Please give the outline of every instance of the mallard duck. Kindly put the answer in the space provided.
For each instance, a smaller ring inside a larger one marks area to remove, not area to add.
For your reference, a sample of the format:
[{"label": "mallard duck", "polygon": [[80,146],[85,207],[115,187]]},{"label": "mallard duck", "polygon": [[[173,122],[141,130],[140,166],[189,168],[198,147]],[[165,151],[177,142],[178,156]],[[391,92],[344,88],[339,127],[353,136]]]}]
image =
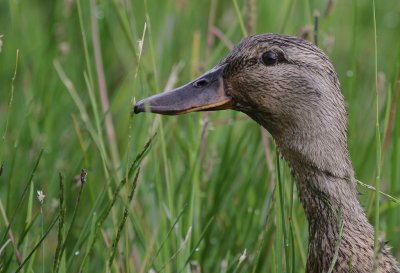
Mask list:
[{"label": "mallard duck", "polygon": [[263,34],[245,38],[221,61],[212,69],[192,82],[169,92],[165,92],[140,101],[134,107],[134,113],[147,111],[167,115],[174,115],[198,111],[209,111],[229,109],[243,112],[262,126],[272,135],[280,154],[287,162],[294,177],[299,196],[309,224],[309,237],[306,273],[327,272],[333,266],[333,272],[343,272],[364,273],[371,272],[392,273],[400,271],[395,259],[391,256],[388,248],[383,242],[377,260],[374,256],[374,230],[367,218],[358,200],[353,168],[349,155],[347,141],[347,118],[345,105],[335,70],[328,58],[319,48],[307,41],[296,37],[273,34]]}]

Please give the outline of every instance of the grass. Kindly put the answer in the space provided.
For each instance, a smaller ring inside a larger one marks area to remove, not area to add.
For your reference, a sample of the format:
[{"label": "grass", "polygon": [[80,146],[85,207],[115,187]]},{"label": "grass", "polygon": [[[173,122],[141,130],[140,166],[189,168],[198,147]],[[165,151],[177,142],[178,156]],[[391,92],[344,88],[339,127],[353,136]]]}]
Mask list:
[{"label": "grass", "polygon": [[[400,1],[370,1],[295,1],[212,0],[201,2],[180,0],[158,1],[140,0],[114,1],[2,1],[0,5],[0,117],[0,214],[0,272],[50,272],[151,272],[304,272],[307,246],[307,223],[286,163],[278,160],[271,136],[260,132],[259,126],[242,114],[232,112],[198,113],[177,117],[146,115],[130,116],[133,101],[189,81],[212,66],[229,51],[227,46],[240,40],[245,33],[280,32],[297,36],[304,27],[310,30],[309,39],[315,41],[329,55],[339,75],[349,114],[349,147],[357,177],[361,181],[374,187],[359,186],[360,197],[371,222],[390,243],[394,255],[400,260],[400,207],[396,202],[400,197],[400,113],[398,109],[400,86]],[[42,205],[36,198],[36,190],[42,190],[46,196]],[[319,12],[316,40],[314,33],[315,10]],[[393,197],[377,196],[378,190]],[[83,180],[82,169],[86,169],[87,175]]]}]

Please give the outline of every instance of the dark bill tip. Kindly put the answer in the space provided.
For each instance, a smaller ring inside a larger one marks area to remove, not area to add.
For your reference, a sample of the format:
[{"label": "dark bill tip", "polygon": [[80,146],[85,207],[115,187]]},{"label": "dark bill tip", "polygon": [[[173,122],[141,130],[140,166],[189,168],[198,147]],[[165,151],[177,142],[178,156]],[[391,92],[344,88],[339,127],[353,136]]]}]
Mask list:
[{"label": "dark bill tip", "polygon": [[138,114],[142,112],[145,112],[145,108],[143,100],[140,101],[136,104],[135,105],[133,109],[133,113],[136,114]]}]

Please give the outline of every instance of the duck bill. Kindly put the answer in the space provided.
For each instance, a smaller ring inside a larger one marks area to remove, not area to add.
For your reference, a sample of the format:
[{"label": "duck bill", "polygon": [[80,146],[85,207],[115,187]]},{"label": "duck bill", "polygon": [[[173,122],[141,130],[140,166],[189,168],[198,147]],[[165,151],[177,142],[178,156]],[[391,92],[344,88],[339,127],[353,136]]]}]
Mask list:
[{"label": "duck bill", "polygon": [[226,93],[224,88],[223,77],[222,77],[224,66],[217,66],[195,80],[183,86],[177,88],[171,91],[164,92],[139,101],[134,107],[133,112],[136,114],[142,112],[149,112],[167,115],[177,115],[191,112],[204,111],[213,111],[233,108],[232,107],[232,100]]}]

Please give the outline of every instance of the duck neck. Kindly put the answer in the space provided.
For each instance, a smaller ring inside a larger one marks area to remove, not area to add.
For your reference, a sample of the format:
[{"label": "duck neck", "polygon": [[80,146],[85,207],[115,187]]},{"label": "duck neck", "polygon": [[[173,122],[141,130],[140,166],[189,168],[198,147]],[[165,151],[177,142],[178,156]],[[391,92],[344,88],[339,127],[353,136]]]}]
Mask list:
[{"label": "duck neck", "polygon": [[[308,251],[307,272],[327,272],[335,256],[335,251],[341,250],[340,259],[344,260],[335,264],[345,266],[359,259],[353,256],[363,253],[350,251],[346,253],[346,249],[339,246],[343,244],[350,244],[357,247],[353,242],[359,242],[359,244],[366,244],[361,248],[372,249],[371,255],[373,255],[373,230],[366,217],[357,199],[357,192],[353,183],[348,179],[336,177],[329,173],[323,172],[305,164],[298,164],[302,166],[295,166],[289,163],[292,167],[292,169],[301,202],[304,208],[309,225],[309,240]],[[334,272],[338,272],[336,266]]]},{"label": "duck neck", "polygon": [[[334,261],[333,272],[373,272],[374,260],[374,232],[373,228],[369,223],[365,214],[358,200],[358,194],[352,179],[336,177],[329,173],[317,169],[305,163],[294,164],[290,163],[295,180],[301,202],[304,208],[309,225],[309,236],[308,255],[306,272],[327,272]],[[385,247],[379,260],[379,272],[397,272],[395,262]],[[381,270],[386,267],[390,271]]]},{"label": "duck neck", "polygon": [[315,227],[319,227],[319,223],[322,221],[329,226],[331,221],[336,226],[340,217],[347,221],[346,214],[355,215],[362,215],[361,219],[353,219],[356,221],[363,221],[368,222],[358,200],[358,196],[353,177],[342,177],[336,176],[330,172],[319,169],[312,165],[310,165],[306,162],[298,162],[294,163],[289,161],[299,194],[300,199],[304,208],[311,230]]},{"label": "duck neck", "polygon": [[[279,152],[288,163],[295,179],[296,185],[309,225],[309,240],[306,272],[327,272],[334,262],[333,272],[356,272],[360,273],[373,272],[374,262],[374,229],[369,223],[365,214],[358,200],[358,195],[354,181],[354,174],[347,147],[345,115],[332,125],[322,122],[323,118],[314,118],[314,122],[305,123],[300,126],[290,124],[279,128],[272,117],[268,121],[263,113],[251,112],[250,116],[270,132],[274,139]],[[383,247],[379,259],[379,264],[377,272],[385,273],[400,272],[394,259],[389,253],[388,247]]]}]

